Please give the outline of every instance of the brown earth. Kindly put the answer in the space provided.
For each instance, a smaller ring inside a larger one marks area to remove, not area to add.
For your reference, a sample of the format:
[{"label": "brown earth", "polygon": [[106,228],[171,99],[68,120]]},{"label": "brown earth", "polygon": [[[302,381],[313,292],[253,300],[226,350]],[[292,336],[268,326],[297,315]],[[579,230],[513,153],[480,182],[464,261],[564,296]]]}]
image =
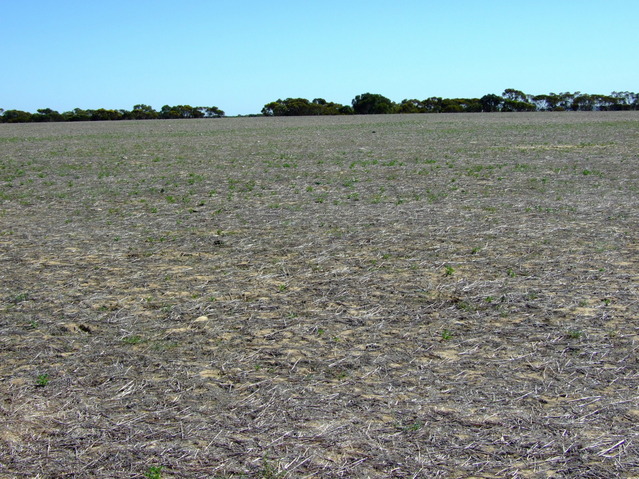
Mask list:
[{"label": "brown earth", "polygon": [[639,478],[639,221],[639,113],[627,112],[280,118],[0,125],[0,477],[221,478],[441,477],[462,478]]}]

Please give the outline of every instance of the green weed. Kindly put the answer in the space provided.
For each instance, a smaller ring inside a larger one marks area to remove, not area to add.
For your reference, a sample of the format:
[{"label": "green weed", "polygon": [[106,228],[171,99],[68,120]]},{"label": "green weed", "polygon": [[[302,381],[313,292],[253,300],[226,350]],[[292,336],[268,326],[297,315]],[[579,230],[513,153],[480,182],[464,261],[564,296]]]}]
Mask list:
[{"label": "green weed", "polygon": [[583,333],[581,330],[572,329],[567,332],[567,336],[572,339],[578,339],[582,337]]},{"label": "green weed", "polygon": [[10,301],[11,303],[16,304],[24,302],[28,300],[29,300],[29,294],[28,292],[24,292],[14,296]]},{"label": "green weed", "polygon": [[268,459],[268,457],[264,457],[262,465],[262,469],[259,472],[259,477],[263,479],[275,479],[282,478],[285,473],[281,471],[278,471],[277,467],[272,464]]},{"label": "green weed", "polygon": [[161,471],[165,468],[162,466],[150,466],[147,470],[144,475],[147,479],[161,479]]},{"label": "green weed", "polygon": [[47,386],[50,380],[48,374],[41,374],[37,376],[36,382],[36,386],[39,387],[43,387]]},{"label": "green weed", "polygon": [[445,341],[451,340],[453,336],[452,332],[447,329],[444,329],[441,333],[441,339]]}]

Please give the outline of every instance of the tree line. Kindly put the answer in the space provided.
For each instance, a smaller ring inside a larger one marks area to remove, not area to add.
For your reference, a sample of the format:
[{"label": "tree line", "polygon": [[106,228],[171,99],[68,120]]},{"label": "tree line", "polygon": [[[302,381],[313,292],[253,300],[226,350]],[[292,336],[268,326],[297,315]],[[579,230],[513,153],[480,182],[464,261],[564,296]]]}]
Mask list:
[{"label": "tree line", "polygon": [[0,122],[7,123],[49,122],[84,121],[146,120],[153,119],[177,119],[200,118],[219,118],[224,116],[225,112],[217,107],[193,107],[189,105],[163,106],[159,112],[150,106],[142,104],[137,104],[130,111],[121,109],[116,110],[103,108],[92,110],[86,110],[78,108],[62,113],[49,108],[38,109],[36,113],[32,113],[20,110],[6,110],[0,109]]},{"label": "tree line", "polygon": [[506,89],[501,96],[494,94],[488,94],[478,98],[453,98],[431,97],[423,100],[413,99],[405,99],[400,103],[396,103],[380,94],[365,93],[357,96],[352,100],[351,105],[343,105],[318,98],[311,101],[303,98],[289,98],[268,103],[262,110],[262,114],[266,116],[329,115],[354,114],[422,113],[501,112],[550,111],[618,111],[639,109],[639,94],[630,92],[614,92],[609,95],[589,94],[578,92],[572,93],[568,92],[537,95],[530,95],[516,89]]},{"label": "tree line", "polygon": [[[608,95],[563,92],[538,95],[530,95],[516,89],[507,89],[500,95],[488,94],[478,98],[453,98],[431,97],[423,100],[407,99],[397,103],[380,94],[364,93],[355,97],[348,106],[318,98],[311,100],[303,98],[289,98],[268,103],[261,109],[261,114],[265,116],[351,115],[356,114],[424,113],[503,112],[550,111],[612,111],[639,110],[639,94],[631,92],[613,92]],[[0,108],[0,123],[126,120],[211,118],[219,118],[225,116],[225,112],[217,107],[193,107],[189,105],[163,106],[159,112],[147,105],[137,104],[129,111],[108,109],[84,110],[79,108],[61,113],[48,108],[40,109],[35,113],[18,110],[4,110]]]}]

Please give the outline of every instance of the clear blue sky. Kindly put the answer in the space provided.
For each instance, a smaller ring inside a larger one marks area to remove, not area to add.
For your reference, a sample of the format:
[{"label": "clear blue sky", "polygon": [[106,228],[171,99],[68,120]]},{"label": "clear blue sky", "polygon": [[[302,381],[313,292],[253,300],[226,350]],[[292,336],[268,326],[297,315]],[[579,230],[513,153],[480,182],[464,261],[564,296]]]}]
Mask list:
[{"label": "clear blue sky", "polygon": [[319,98],[348,105],[356,95],[367,92],[381,94],[397,102],[407,98],[451,97],[477,97],[513,88],[532,94],[570,91],[607,94],[613,91],[639,91],[639,36],[637,32],[638,0],[430,0],[320,0],[106,0],[0,0],[0,108],[31,111],[48,107],[62,112],[76,108],[131,108],[140,102],[159,109],[164,105],[218,106],[229,115],[258,113],[267,102],[289,97]]}]

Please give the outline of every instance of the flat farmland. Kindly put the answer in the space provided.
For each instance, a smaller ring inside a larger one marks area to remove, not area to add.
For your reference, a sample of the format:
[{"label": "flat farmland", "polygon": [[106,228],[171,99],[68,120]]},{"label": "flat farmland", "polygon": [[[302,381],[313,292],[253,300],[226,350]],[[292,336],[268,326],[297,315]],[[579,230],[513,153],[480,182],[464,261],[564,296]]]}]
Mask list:
[{"label": "flat farmland", "polygon": [[270,118],[0,125],[0,477],[219,478],[491,478],[639,478],[639,114],[598,112]]}]

